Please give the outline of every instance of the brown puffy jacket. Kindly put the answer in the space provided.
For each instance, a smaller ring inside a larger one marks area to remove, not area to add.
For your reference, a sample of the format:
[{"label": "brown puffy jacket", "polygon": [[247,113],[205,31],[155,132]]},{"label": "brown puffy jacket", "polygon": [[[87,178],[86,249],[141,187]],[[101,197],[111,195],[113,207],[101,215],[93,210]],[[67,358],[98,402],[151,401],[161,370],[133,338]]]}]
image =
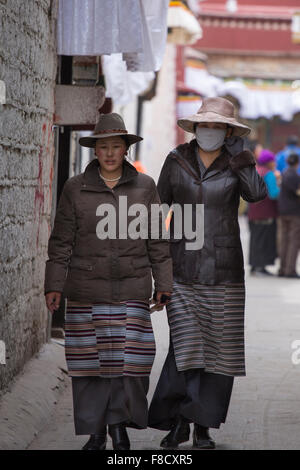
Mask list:
[{"label": "brown puffy jacket", "polygon": [[[148,300],[152,295],[152,273],[154,280],[154,288],[158,291],[172,291],[172,262],[169,252],[169,241],[160,239],[126,239],[118,239],[119,196],[127,196],[128,207],[135,203],[142,203],[149,208],[152,203],[159,205],[160,201],[154,180],[150,176],[140,173],[128,162],[124,160],[122,177],[113,189],[108,188],[98,174],[99,161],[95,159],[88,164],[84,173],[71,178],[66,182],[59,202],[53,230],[49,241],[45,277],[45,293],[54,291],[63,292],[66,297],[73,300],[91,302],[117,302],[131,299]],[[104,203],[113,204],[116,210],[117,230],[115,239],[108,238],[103,241],[97,237],[96,227],[101,217],[96,215],[97,206]],[[149,219],[149,234],[151,229],[150,217]],[[128,216],[128,221],[136,218]]]}]

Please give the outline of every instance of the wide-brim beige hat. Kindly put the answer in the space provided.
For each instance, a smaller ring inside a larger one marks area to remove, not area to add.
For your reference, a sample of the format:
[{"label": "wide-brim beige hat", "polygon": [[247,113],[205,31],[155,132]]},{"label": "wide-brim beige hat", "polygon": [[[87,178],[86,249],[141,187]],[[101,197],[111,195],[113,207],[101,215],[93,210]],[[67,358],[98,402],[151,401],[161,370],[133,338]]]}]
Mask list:
[{"label": "wide-brim beige hat", "polygon": [[176,123],[187,132],[194,133],[195,129],[195,123],[208,122],[222,123],[227,124],[233,127],[233,132],[232,136],[238,136],[242,137],[246,136],[251,132],[251,128],[239,122],[235,119],[235,109],[233,104],[227,99],[219,97],[213,98],[203,98],[201,107],[196,114],[179,120]]},{"label": "wide-brim beige hat", "polygon": [[127,142],[129,146],[144,139],[139,136],[133,134],[129,134],[126,129],[125,124],[122,118],[119,114],[115,113],[110,113],[108,114],[100,114],[99,119],[95,127],[92,135],[85,137],[81,137],[79,140],[79,144],[85,147],[94,148],[97,140],[103,138],[115,136],[120,136],[125,137]]}]

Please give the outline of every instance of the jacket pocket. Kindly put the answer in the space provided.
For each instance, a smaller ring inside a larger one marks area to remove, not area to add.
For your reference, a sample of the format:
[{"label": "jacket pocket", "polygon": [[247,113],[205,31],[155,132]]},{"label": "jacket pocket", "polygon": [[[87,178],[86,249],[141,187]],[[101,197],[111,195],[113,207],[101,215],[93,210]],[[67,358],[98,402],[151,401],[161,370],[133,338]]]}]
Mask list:
[{"label": "jacket pocket", "polygon": [[87,261],[74,258],[73,260],[72,258],[69,264],[69,268],[74,269],[76,269],[88,271],[92,271],[94,268],[94,263]]},{"label": "jacket pocket", "polygon": [[239,270],[243,268],[243,255],[240,240],[236,236],[228,235],[224,236],[215,236],[214,241],[216,265],[217,270],[218,269]]},{"label": "jacket pocket", "polygon": [[111,275],[111,270],[109,261],[108,257],[97,257],[92,260],[76,259],[71,260],[69,266],[70,270],[69,271],[71,279],[85,281],[85,280],[102,279],[109,279]]}]

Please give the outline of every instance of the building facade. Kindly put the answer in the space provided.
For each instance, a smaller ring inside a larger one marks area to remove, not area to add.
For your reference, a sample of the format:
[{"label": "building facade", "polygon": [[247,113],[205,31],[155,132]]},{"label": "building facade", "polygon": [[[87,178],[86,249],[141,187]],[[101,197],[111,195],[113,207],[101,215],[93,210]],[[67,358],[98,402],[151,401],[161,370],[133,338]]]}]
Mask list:
[{"label": "building facade", "polygon": [[[284,4],[279,0],[270,1],[248,0],[229,1],[225,0],[201,0],[199,4],[198,18],[203,31],[203,36],[192,48],[206,56],[204,62],[207,73],[211,78],[212,91],[219,95],[230,97],[240,109],[240,115],[253,129],[252,138],[257,138],[263,145],[276,151],[283,147],[288,134],[299,134],[300,88],[299,76],[300,56],[300,44],[295,31],[295,19],[300,8],[298,0],[287,0]],[[186,57],[181,56],[178,65],[185,73],[188,68],[188,77],[193,76],[192,68],[203,67],[200,60],[197,65],[186,64]],[[197,78],[186,83],[190,88],[197,85]],[[204,97],[211,91],[203,89]],[[201,95],[201,86],[197,90]]]}]

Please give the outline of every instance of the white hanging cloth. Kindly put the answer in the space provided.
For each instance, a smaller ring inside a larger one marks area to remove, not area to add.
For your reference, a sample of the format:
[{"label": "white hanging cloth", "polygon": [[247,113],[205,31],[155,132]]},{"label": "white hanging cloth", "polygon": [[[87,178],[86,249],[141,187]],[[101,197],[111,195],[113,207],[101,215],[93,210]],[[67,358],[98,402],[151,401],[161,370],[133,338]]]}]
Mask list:
[{"label": "white hanging cloth", "polygon": [[106,97],[112,98],[115,105],[123,106],[131,102],[134,98],[136,96],[147,90],[155,76],[154,72],[132,72],[127,70],[126,64],[122,59],[122,54],[114,54],[110,55],[102,55],[102,67],[105,78],[106,90]]},{"label": "white hanging cloth", "polygon": [[128,70],[148,72],[153,71],[158,71],[161,67],[165,50],[167,38],[167,21],[169,0],[140,0],[142,15],[143,47],[143,51],[135,53],[124,53],[123,58],[126,62]]},{"label": "white hanging cloth", "polygon": [[57,50],[59,55],[97,55],[120,53],[124,53],[124,59],[127,63],[127,69],[134,71],[142,71],[147,72],[160,70],[166,45],[167,31],[167,16],[169,0],[59,0],[59,4],[57,28]]},{"label": "white hanging cloth", "polygon": [[141,6],[139,0],[59,0],[58,18],[57,25],[57,49],[59,55],[98,55],[124,52],[143,52],[143,24]]}]

